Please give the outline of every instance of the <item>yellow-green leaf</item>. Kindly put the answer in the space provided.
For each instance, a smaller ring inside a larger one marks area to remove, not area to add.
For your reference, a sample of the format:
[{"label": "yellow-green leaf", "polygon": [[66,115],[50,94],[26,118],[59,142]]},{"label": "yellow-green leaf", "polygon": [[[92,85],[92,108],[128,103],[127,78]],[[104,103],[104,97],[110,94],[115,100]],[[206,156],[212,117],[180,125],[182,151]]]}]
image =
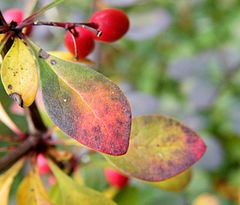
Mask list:
[{"label": "yellow-green leaf", "polygon": [[55,164],[50,161],[49,160],[49,164],[57,180],[60,192],[62,204],[60,205],[77,205],[81,204],[88,205],[100,205],[98,204],[105,205],[116,205],[113,201],[109,199],[101,193],[91,189],[83,186],[74,181],[68,176],[59,169]]},{"label": "yellow-green leaf", "polygon": [[37,167],[31,167],[31,169],[29,173],[25,177],[19,186],[17,192],[16,201],[17,199],[17,205],[52,205],[52,204],[44,187],[41,181],[38,171]]},{"label": "yellow-green leaf", "polygon": [[31,52],[21,39],[15,38],[14,42],[11,48],[6,55],[3,60],[1,68],[1,76],[4,87],[8,95],[18,102],[21,106],[26,107],[30,106],[34,100],[37,92],[38,86],[38,78],[37,67],[33,56]]},{"label": "yellow-green leaf", "polygon": [[192,170],[190,169],[187,170],[175,176],[163,181],[159,182],[153,182],[149,183],[164,190],[176,192],[180,192],[180,191],[184,190],[191,180],[192,172]]},{"label": "yellow-green leaf", "polygon": [[21,168],[23,164],[23,160],[20,160],[14,164],[11,168],[1,175],[0,176],[0,197],[1,205],[8,205],[9,194],[12,183],[14,179],[14,178],[17,174]]},{"label": "yellow-green leaf", "polygon": [[165,116],[154,115],[152,116],[143,116],[135,117],[132,122],[132,126],[130,138],[130,142],[128,151],[125,155],[117,157],[109,156],[105,157],[123,172],[133,177],[148,181],[162,181],[172,177],[188,169],[197,161],[201,158],[205,151],[206,147],[202,139],[192,130],[176,120]]}]

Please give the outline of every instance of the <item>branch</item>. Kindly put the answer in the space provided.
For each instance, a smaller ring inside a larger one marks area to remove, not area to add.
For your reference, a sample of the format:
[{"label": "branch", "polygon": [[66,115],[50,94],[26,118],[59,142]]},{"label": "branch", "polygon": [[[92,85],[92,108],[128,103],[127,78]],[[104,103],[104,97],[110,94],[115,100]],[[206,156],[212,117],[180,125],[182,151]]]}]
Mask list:
[{"label": "branch", "polygon": [[83,23],[75,22],[77,23],[67,22],[44,22],[40,21],[30,22],[31,23],[27,22],[24,21],[16,27],[16,30],[20,30],[27,26],[48,26],[64,28],[65,30],[69,30],[73,29],[78,26],[84,27],[85,28],[96,34],[99,38],[102,34],[103,33],[99,30],[98,29],[98,25],[94,23]]},{"label": "branch", "polygon": [[8,169],[17,161],[26,154],[30,151],[35,147],[36,147],[40,140],[40,138],[38,138],[35,136],[29,136],[25,141],[18,146],[15,150],[11,152],[7,155],[0,158],[0,174],[2,173]]},{"label": "branch", "polygon": [[32,135],[37,135],[41,133],[46,133],[47,129],[47,128],[43,122],[43,121],[40,114],[35,102],[35,100],[32,105],[29,107],[25,109],[25,111],[27,119],[29,129],[29,133]]}]

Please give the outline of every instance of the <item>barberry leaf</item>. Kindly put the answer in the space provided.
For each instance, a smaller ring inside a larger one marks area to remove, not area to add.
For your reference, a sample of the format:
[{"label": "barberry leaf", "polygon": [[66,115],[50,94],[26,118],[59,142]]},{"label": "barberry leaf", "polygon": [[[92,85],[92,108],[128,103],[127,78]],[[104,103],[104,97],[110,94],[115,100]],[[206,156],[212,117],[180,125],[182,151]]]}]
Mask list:
[{"label": "barberry leaf", "polygon": [[190,182],[191,180],[192,175],[192,171],[191,169],[187,169],[187,170],[175,176],[163,181],[159,182],[151,182],[149,183],[163,190],[171,191],[175,192],[179,192],[185,189]]},{"label": "barberry leaf", "polygon": [[15,38],[14,42],[12,46],[4,58],[2,63],[1,70],[1,76],[4,87],[8,95],[18,102],[18,104],[24,107],[30,106],[34,100],[37,92],[38,86],[38,76],[36,64],[33,56],[30,50],[24,43],[21,39]]},{"label": "barberry leaf", "polygon": [[161,181],[177,175],[187,169],[202,157],[206,149],[206,147],[202,139],[193,131],[181,123],[169,117],[153,115],[154,116],[141,116],[133,119],[129,148],[127,153],[123,156],[116,157],[110,156],[106,156],[117,168],[129,175],[147,181]]},{"label": "barberry leaf", "polygon": [[20,184],[18,188],[16,197],[17,203],[17,205],[52,205],[52,204],[44,187],[40,178],[37,167],[32,165],[31,168],[30,172],[28,173]]},{"label": "barberry leaf", "polygon": [[56,125],[68,135],[85,145],[95,150],[112,155],[120,155],[125,154],[128,148],[131,122],[131,113],[129,104],[126,98],[120,89],[108,79],[101,74],[83,65],[62,60],[47,53],[41,49],[34,47],[33,48],[37,56],[40,69],[40,75],[43,99],[47,112]]},{"label": "barberry leaf", "polygon": [[10,189],[15,176],[16,176],[23,165],[23,160],[20,160],[17,162],[9,169],[1,175],[0,176],[0,197],[1,205],[8,205],[9,195]]},{"label": "barberry leaf", "polygon": [[65,0],[55,0],[51,2],[43,7],[39,10],[35,12],[23,21],[27,23],[28,22],[33,22],[34,19],[40,16],[50,9],[55,7],[59,4],[63,2]]},{"label": "barberry leaf", "polygon": [[49,164],[52,171],[55,176],[56,177],[60,192],[61,199],[62,203],[61,205],[70,205],[68,204],[75,205],[83,204],[86,205],[100,205],[98,204],[105,205],[117,205],[113,201],[106,197],[101,193],[89,188],[83,186],[79,184],[68,176],[58,168],[55,164],[50,161],[49,161],[48,165]]}]

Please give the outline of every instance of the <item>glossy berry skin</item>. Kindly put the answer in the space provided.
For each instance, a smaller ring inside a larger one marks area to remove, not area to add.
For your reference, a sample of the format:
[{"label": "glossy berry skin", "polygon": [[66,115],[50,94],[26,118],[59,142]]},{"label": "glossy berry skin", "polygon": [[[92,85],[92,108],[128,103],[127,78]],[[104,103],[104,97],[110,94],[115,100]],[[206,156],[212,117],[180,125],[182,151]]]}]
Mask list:
[{"label": "glossy berry skin", "polygon": [[129,20],[127,15],[121,10],[112,8],[108,8],[108,9],[101,10],[96,12],[91,16],[90,21],[92,23],[94,23],[98,25],[98,30],[102,31],[102,35],[99,37],[95,36],[94,38],[97,40],[107,42],[113,42],[119,39],[128,31],[129,27]]},{"label": "glossy berry skin", "polygon": [[40,174],[47,174],[51,172],[51,171],[47,163],[47,161],[44,155],[42,154],[38,154],[37,159],[37,163],[39,170]]},{"label": "glossy berry skin", "polygon": [[[95,46],[94,40],[91,32],[88,30],[84,28],[80,27],[76,27],[77,35],[75,38],[78,52],[78,58],[82,59],[92,52]],[[68,31],[65,36],[64,41],[66,48],[75,56],[74,43],[70,32]]]},{"label": "glossy berry skin", "polygon": [[12,22],[13,21],[19,24],[20,23],[23,21],[24,15],[23,11],[20,9],[16,8],[12,8],[10,9],[9,9],[3,12],[3,15],[5,19],[8,24]]},{"label": "glossy berry skin", "polygon": [[106,168],[104,171],[104,172],[106,179],[110,185],[114,186],[120,189],[126,186],[128,182],[129,178],[120,173],[115,170],[110,168]]}]

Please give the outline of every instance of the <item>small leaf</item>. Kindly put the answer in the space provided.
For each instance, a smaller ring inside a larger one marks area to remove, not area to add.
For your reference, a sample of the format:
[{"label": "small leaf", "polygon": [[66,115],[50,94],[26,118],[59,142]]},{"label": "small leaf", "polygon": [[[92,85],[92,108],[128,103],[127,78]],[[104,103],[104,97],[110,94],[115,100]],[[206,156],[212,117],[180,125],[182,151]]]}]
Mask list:
[{"label": "small leaf", "polygon": [[12,120],[7,113],[4,108],[1,102],[0,103],[0,121],[4,123],[7,127],[13,131],[13,132],[22,137],[25,135],[17,126]]},{"label": "small leaf", "polygon": [[202,157],[206,149],[206,147],[202,139],[194,132],[179,122],[171,118],[163,116],[141,116],[133,119],[129,148],[126,155],[117,157],[106,156],[117,168],[129,175],[147,181],[161,181],[170,178],[187,169]]},{"label": "small leaf", "polygon": [[175,176],[163,181],[159,182],[153,182],[149,183],[164,190],[176,192],[180,192],[180,191],[184,190],[191,180],[192,173],[191,169],[189,169]]},{"label": "small leaf", "polygon": [[3,84],[6,91],[8,95],[18,102],[18,104],[24,107],[30,106],[34,100],[37,92],[38,86],[38,75],[35,62],[33,56],[31,52],[21,39],[15,38],[14,42],[11,48],[6,55],[3,60],[1,68],[1,75]]},{"label": "small leaf", "polygon": [[39,56],[38,61],[40,69],[40,73],[42,93],[45,106],[49,115],[56,125],[67,134],[86,146],[98,151],[113,155],[120,155],[125,154],[128,148],[131,122],[131,113],[129,104],[126,98],[120,89],[113,83],[101,74],[85,66],[75,63],[65,61],[50,55],[41,49],[34,47],[33,48],[35,51],[37,56]]},{"label": "small leaf", "polygon": [[20,160],[13,165],[13,166],[0,176],[0,195],[1,205],[8,205],[9,195],[10,189],[15,176],[16,176],[23,165],[23,160]]},{"label": "small leaf", "polygon": [[61,205],[70,205],[68,204],[75,205],[79,205],[80,203],[86,205],[100,205],[98,204],[105,205],[115,205],[115,203],[111,200],[104,196],[104,194],[83,186],[77,183],[64,173],[54,164],[50,161],[49,160],[49,164],[54,174],[57,179],[58,185],[60,190],[60,194],[58,192],[58,197],[59,195],[61,196],[62,200],[61,199],[62,203]]},{"label": "small leaf", "polygon": [[55,0],[50,3],[46,5],[39,10],[34,13],[30,16],[23,21],[25,22],[31,22],[37,17],[43,14],[50,9],[55,7],[59,4],[63,2],[65,0]]},{"label": "small leaf", "polygon": [[27,176],[25,176],[25,177],[19,186],[17,192],[16,201],[17,199],[17,205],[52,205],[52,204],[49,199],[48,195],[41,181],[39,174],[37,170],[37,167],[31,167],[31,169]]}]

